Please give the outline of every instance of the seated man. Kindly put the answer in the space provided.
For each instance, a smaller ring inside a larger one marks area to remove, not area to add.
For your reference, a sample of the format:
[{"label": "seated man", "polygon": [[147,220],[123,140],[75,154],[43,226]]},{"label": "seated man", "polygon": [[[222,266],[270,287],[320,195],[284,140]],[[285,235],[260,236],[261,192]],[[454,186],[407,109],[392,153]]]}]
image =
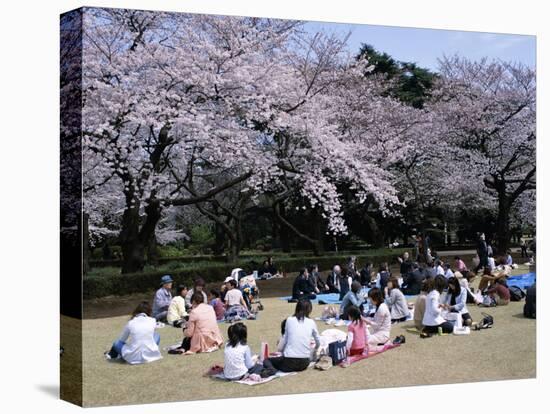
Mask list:
[{"label": "seated man", "polygon": [[420,293],[423,280],[425,279],[424,273],[419,269],[419,265],[416,263],[412,263],[412,271],[408,273],[404,276],[402,285],[400,290],[406,295],[417,295]]},{"label": "seated man", "polygon": [[160,287],[155,294],[153,304],[152,312],[152,316],[158,321],[166,321],[169,306],[172,300],[172,296],[171,291],[173,280],[170,275],[165,275],[161,277]]},{"label": "seated man", "polygon": [[317,294],[326,293],[329,289],[327,285],[323,281],[320,273],[319,272],[318,266],[319,265],[315,264],[310,266],[309,271],[309,277],[308,279],[311,285],[313,292]]},{"label": "seated man", "polygon": [[340,283],[341,269],[339,265],[336,265],[333,267],[333,271],[329,274],[327,278],[326,283],[328,287],[328,293],[339,293],[340,291]]},{"label": "seated man", "polygon": [[410,259],[409,258],[409,254],[408,252],[404,252],[402,256],[403,257],[398,257],[398,260],[400,264],[400,274],[402,278],[404,278],[406,274],[407,274],[412,271],[412,263]]},{"label": "seated man", "polygon": [[183,285],[179,285],[177,291],[178,295],[172,299],[168,308],[167,317],[166,317],[168,324],[169,324],[177,328],[183,327],[182,326],[188,318],[188,314],[186,309],[185,298],[188,292],[187,286]]},{"label": "seated man", "polygon": [[316,296],[313,292],[312,287],[309,281],[309,271],[305,267],[300,270],[300,274],[296,278],[293,285],[292,294],[292,301],[298,301],[302,299],[307,299],[311,300],[316,298]]},{"label": "seated man", "polygon": [[360,270],[360,281],[362,285],[363,286],[367,286],[370,284],[371,280],[371,275],[373,270],[373,266],[371,262],[367,262],[364,267]]}]

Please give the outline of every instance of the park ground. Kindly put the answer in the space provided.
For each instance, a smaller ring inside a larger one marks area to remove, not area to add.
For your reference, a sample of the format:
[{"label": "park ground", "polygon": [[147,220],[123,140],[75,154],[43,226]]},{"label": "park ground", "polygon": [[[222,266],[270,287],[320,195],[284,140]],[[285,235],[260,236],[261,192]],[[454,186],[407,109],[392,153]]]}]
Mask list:
[{"label": "park ground", "polygon": [[[451,335],[424,339],[406,331],[412,321],[392,326],[392,337],[403,334],[407,342],[400,347],[357,363],[347,368],[334,367],[327,371],[309,369],[294,376],[285,377],[262,385],[250,386],[213,380],[202,375],[213,364],[223,364],[223,349],[212,353],[186,356],[170,355],[163,351],[163,359],[150,364],[136,366],[104,360],[103,353],[117,337],[128,318],[127,308],[139,298],[135,296],[128,298],[119,298],[120,306],[114,306],[115,298],[107,298],[103,304],[100,299],[86,305],[90,310],[87,318],[82,323],[83,359],[83,405],[88,406],[99,406],[207,399],[382,388],[407,386],[532,378],[536,376],[536,321],[523,318],[523,302],[512,302],[509,306],[486,309],[468,306],[475,321],[480,320],[485,309],[495,318],[494,328],[460,336]],[[265,307],[257,320],[247,322],[249,333],[249,345],[256,354],[262,341],[267,341],[273,349],[278,339],[280,322],[293,312],[294,305],[276,298],[289,292],[292,278],[262,282],[262,302]],[[161,348],[179,342],[182,337],[181,330],[167,326],[159,330],[161,337]],[[323,305],[314,305],[312,317],[320,317]],[[529,271],[524,265],[512,273],[519,274]],[[331,327],[317,321],[320,332]],[[225,338],[228,325],[224,323],[220,327]],[[69,362],[70,348],[65,359]]]}]

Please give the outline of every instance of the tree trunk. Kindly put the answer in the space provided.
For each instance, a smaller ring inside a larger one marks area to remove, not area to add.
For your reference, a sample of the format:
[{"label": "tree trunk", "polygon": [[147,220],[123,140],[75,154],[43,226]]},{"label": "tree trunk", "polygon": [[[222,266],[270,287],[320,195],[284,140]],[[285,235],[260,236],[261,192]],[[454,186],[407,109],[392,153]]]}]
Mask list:
[{"label": "tree trunk", "polygon": [[284,217],[280,213],[280,212],[275,205],[274,211],[282,227],[286,228],[288,230],[292,231],[295,235],[311,244],[312,250],[314,255],[320,255],[318,241],[301,232]]},{"label": "tree trunk", "polygon": [[[284,253],[290,253],[291,251],[290,234],[288,228],[280,221],[274,220],[278,228],[278,235],[280,243],[281,248]],[[284,219],[286,219],[286,214],[285,207],[280,204],[275,205],[276,212],[275,219],[279,215]]]},{"label": "tree trunk", "polygon": [[371,217],[367,215],[366,214],[365,219],[369,227],[369,229],[372,235],[373,244],[377,248],[385,247],[385,236],[384,232],[380,230],[379,226],[377,225],[376,220]]},{"label": "tree trunk", "polygon": [[505,254],[509,246],[510,238],[510,207],[511,207],[509,198],[504,194],[500,193],[498,200],[498,214],[496,224],[496,241],[498,254]]},{"label": "tree trunk", "polygon": [[122,230],[120,236],[121,246],[123,258],[122,265],[122,274],[138,272],[143,270],[145,263],[145,252],[155,234],[155,228],[161,216],[161,207],[159,201],[153,198],[148,200],[148,204],[145,209],[146,218],[140,230],[139,202],[130,207],[127,207],[123,214],[122,225]]},{"label": "tree trunk", "polygon": [[159,253],[157,241],[155,234],[150,240],[147,247],[147,262],[150,264],[157,265],[158,263],[159,257]]},{"label": "tree trunk", "polygon": [[90,242],[89,237],[89,215],[83,212],[82,217],[82,241],[83,257],[82,270],[84,276],[89,272],[89,265],[90,251],[89,246]]}]

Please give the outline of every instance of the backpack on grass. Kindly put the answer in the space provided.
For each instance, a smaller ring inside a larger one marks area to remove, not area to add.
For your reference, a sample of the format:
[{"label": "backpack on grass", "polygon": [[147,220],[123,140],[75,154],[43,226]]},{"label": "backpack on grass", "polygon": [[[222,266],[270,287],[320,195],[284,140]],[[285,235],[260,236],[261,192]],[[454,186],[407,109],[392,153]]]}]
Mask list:
[{"label": "backpack on grass", "polygon": [[526,295],[524,291],[520,288],[516,286],[511,286],[509,287],[510,297],[510,301],[515,301],[513,302],[521,301]]}]

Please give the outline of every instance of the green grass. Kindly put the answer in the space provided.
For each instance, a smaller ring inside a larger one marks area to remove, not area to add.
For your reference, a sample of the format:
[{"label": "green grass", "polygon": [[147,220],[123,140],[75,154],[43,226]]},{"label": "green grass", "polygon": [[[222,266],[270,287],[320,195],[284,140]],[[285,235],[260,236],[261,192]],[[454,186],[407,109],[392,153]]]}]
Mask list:
[{"label": "green grass", "polygon": [[[488,309],[481,309],[469,304],[469,311],[475,320],[481,319],[481,311],[485,310],[496,318],[494,328],[461,336],[446,336],[423,339],[404,330],[412,324],[408,322],[392,326],[392,338],[402,333],[408,341],[403,346],[345,368],[335,367],[325,372],[310,369],[297,375],[276,380],[266,384],[253,387],[214,380],[201,376],[212,364],[223,364],[223,349],[213,353],[187,356],[174,356],[163,353],[163,359],[150,364],[135,366],[119,363],[110,363],[104,360],[103,353],[118,336],[129,316],[88,320],[83,321],[83,397],[85,406],[97,406],[252,396],[276,395],[298,393],[380,388],[402,386],[529,378],[536,376],[536,321],[523,318],[522,313],[523,302],[514,302],[507,306]],[[273,349],[279,336],[280,321],[293,312],[294,305],[275,298],[262,299],[265,307],[258,320],[247,322],[249,333],[249,344],[254,352],[259,352],[260,341],[267,341]],[[181,341],[181,330],[169,327],[159,329],[162,347]],[[322,306],[314,305],[313,317],[321,316]],[[225,338],[228,325],[222,323],[220,327]],[[318,329],[322,331],[331,327],[318,322]],[[524,273],[526,269],[520,268],[514,274]]]}]

